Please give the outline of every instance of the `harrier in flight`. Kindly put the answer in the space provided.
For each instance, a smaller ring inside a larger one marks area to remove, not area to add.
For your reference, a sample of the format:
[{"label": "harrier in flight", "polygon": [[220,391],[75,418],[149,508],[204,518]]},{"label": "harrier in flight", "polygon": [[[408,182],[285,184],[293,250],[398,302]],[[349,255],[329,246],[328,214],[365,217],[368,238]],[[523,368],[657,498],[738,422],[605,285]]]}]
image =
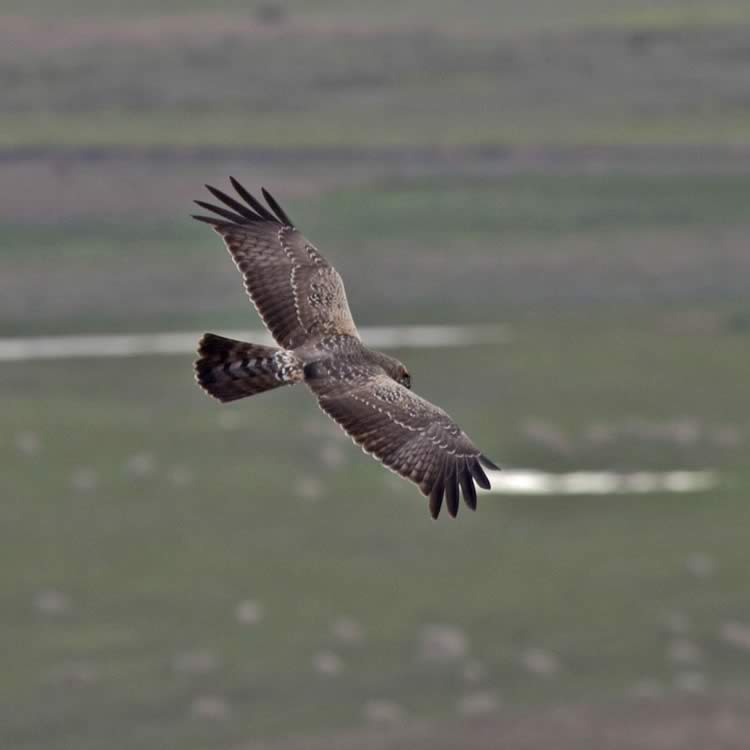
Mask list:
[{"label": "harrier in flight", "polygon": [[341,277],[297,228],[275,199],[263,188],[266,207],[234,179],[230,178],[239,200],[207,185],[221,206],[201,201],[195,203],[215,215],[193,217],[212,226],[222,237],[243,278],[248,295],[280,348],[250,344],[206,332],[200,342],[195,368],[198,384],[211,396],[226,403],[285,385],[303,383],[314,393],[322,410],[337,422],[363,450],[395,472],[418,485],[423,494],[429,497],[429,508],[433,519],[439,515],[444,498],[450,516],[458,515],[460,486],[466,505],[476,510],[477,495],[474,483],[487,490],[491,485],[480,463],[491,469],[497,469],[444,411],[412,392],[410,374],[400,361],[363,345],[352,318]]}]

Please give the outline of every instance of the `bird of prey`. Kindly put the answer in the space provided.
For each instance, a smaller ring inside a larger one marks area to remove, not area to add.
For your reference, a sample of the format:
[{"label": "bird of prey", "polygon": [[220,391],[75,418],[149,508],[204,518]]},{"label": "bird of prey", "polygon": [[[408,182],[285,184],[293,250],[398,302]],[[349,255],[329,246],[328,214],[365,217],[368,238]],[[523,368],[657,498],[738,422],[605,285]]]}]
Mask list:
[{"label": "bird of prey", "polygon": [[319,406],[344,429],[363,450],[406,479],[414,482],[429,499],[430,514],[437,519],[444,501],[451,517],[458,515],[460,488],[468,508],[476,509],[477,495],[474,483],[487,490],[491,485],[482,467],[498,469],[444,411],[411,391],[411,376],[402,362],[365,346],[356,330],[340,275],[298,229],[278,203],[265,189],[261,189],[267,205],[254,197],[235,178],[230,178],[236,198],[210,186],[205,186],[222,206],[196,200],[197,204],[212,214],[193,217],[210,225],[222,237],[244,280],[245,289],[279,348],[251,344],[208,333],[201,337],[195,369],[197,383],[211,396],[226,403],[286,385],[304,383],[317,398]]}]

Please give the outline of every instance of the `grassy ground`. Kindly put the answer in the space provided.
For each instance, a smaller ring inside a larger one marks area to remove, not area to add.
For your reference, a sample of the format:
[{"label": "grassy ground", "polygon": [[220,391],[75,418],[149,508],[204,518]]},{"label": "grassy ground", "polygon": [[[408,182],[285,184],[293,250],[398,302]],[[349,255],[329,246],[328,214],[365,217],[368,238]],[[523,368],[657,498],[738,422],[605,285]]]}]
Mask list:
[{"label": "grassy ground", "polygon": [[[516,343],[501,351],[484,348],[453,355],[405,353],[420,391],[448,407],[489,453],[510,466],[659,468],[721,466],[727,479],[720,491],[683,497],[522,500],[483,499],[478,514],[433,524],[420,497],[333,432],[305,392],[283,392],[224,409],[195,389],[187,358],[6,365],[2,372],[3,557],[4,639],[15,644],[5,657],[2,725],[6,743],[19,748],[202,746],[360,723],[368,700],[387,699],[419,718],[453,713],[464,696],[478,690],[494,692],[508,705],[587,701],[617,702],[635,693],[643,680],[670,694],[696,671],[713,696],[747,690],[747,656],[720,638],[725,623],[750,619],[745,587],[748,486],[742,448],[722,445],[722,430],[747,431],[750,421],[741,386],[750,375],[745,338],[714,333],[668,340],[659,332],[550,324],[518,328]],[[446,623],[464,635],[468,646],[435,661],[420,656],[425,626]],[[652,425],[695,424],[695,437],[634,437],[626,428],[640,420]],[[551,675],[539,676],[524,666],[524,654],[535,647],[555,656],[561,667]],[[230,716],[216,721],[195,719],[195,700],[207,694],[226,702]],[[345,644],[330,631],[340,617],[353,617],[364,629],[363,643]],[[257,625],[241,625],[234,611],[244,598],[261,602],[265,615]],[[341,675],[316,674],[314,658],[330,650],[343,661]],[[42,605],[45,590],[65,594],[70,607],[55,613]],[[563,437],[550,443],[528,426],[532,418]],[[616,431],[608,440],[594,437],[601,423]],[[480,676],[466,678],[470,659],[482,666]],[[692,644],[681,658],[678,641]],[[183,655],[199,653],[196,667]],[[707,573],[694,561],[709,560]]]},{"label": "grassy ground", "polygon": [[[344,276],[359,321],[371,324],[426,320],[437,322],[482,322],[598,306],[615,310],[635,304],[655,308],[701,303],[719,308],[725,322],[746,312],[748,267],[746,198],[750,181],[744,176],[535,176],[496,180],[402,181],[331,192],[284,202],[305,232],[333,261]],[[253,321],[234,269],[216,235],[188,217],[190,199],[203,195],[200,171],[181,177],[182,187],[193,185],[179,208],[155,178],[141,207],[131,214],[113,196],[108,220],[61,211],[56,194],[64,192],[65,178],[39,199],[49,203],[48,225],[26,221],[5,225],[0,331],[5,333],[188,328],[210,325],[241,327]],[[105,167],[100,177],[116,187],[117,175]],[[284,196],[283,180],[276,195]]]},{"label": "grassy ground", "polygon": [[[225,0],[207,14],[194,2],[142,3],[5,0],[1,22],[0,335],[258,326],[227,255],[212,232],[186,218],[202,184],[234,173],[254,188],[265,182],[342,273],[359,323],[506,322],[514,336],[500,347],[397,352],[409,364],[417,391],[447,408],[488,453],[505,466],[553,469],[718,469],[719,489],[696,495],[534,499],[481,498],[479,512],[432,523],[421,496],[363,455],[327,421],[304,390],[289,389],[224,408],[208,399],[193,384],[189,357],[16,363],[0,367],[0,611],[4,657],[0,674],[0,745],[27,750],[241,747],[326,747],[490,747],[502,733],[511,748],[741,748],[750,692],[747,566],[750,332],[746,150],[748,113],[747,5],[742,2],[596,2],[589,0],[460,3],[447,0],[373,4],[287,1],[275,23],[273,8]],[[526,174],[494,155],[493,167],[477,163],[487,144],[525,146]],[[581,145],[582,163],[534,159],[544,145]],[[212,146],[257,146],[256,157],[229,164]],[[585,151],[596,145],[636,144],[609,161]],[[423,147],[446,144],[474,149],[472,158],[438,154]],[[164,157],[142,146],[195,146]],[[20,156],[19,145],[46,147],[35,160]],[[470,712],[487,711],[486,724],[457,720]],[[125,147],[120,158],[105,158],[108,146]],[[377,720],[397,728],[360,731]]]},{"label": "grassy ground", "polygon": [[[498,33],[521,30],[535,30],[582,25],[605,21],[620,23],[700,24],[746,20],[750,19],[747,7],[741,0],[692,0],[686,3],[679,0],[634,0],[624,9],[620,3],[607,0],[512,0],[501,5],[490,0],[476,0],[468,7],[458,0],[407,0],[403,2],[388,0],[375,6],[362,0],[342,5],[332,0],[286,0],[279,2],[222,0],[211,5],[212,10],[247,18],[268,19],[270,6],[274,6],[284,17],[328,21],[344,21],[398,26],[406,21],[418,21],[427,26],[454,26],[487,31],[489,25]],[[6,0],[3,7],[5,12],[50,18],[79,18],[83,13],[93,18],[152,18],[157,15],[205,12],[206,6],[197,0],[168,0],[156,7],[146,0],[138,0],[124,5],[113,0],[62,0],[58,3],[51,0]]]},{"label": "grassy ground", "polygon": [[[750,725],[743,703],[714,703],[700,698],[671,704],[667,702],[657,706],[641,702],[606,710],[578,705],[547,709],[504,711],[501,718],[472,718],[402,726],[358,729],[315,737],[306,736],[264,746],[272,750],[340,750],[353,747],[369,750],[393,750],[407,747],[416,750],[449,750],[459,746],[468,750],[482,750],[496,746],[500,737],[506,750],[522,750],[549,746],[553,738],[554,746],[563,750],[601,750],[608,747],[623,750],[696,750],[707,746],[726,750],[744,750]],[[251,743],[240,746],[247,750],[254,750],[265,745]]]},{"label": "grassy ground", "polygon": [[[293,22],[259,26],[250,14],[243,19],[222,15],[165,17],[157,23],[137,19],[54,23],[9,18],[0,36],[0,75],[4,83],[0,145],[7,149],[20,145],[251,145],[269,147],[359,147],[381,145],[440,145],[619,144],[748,145],[750,113],[744,91],[750,65],[746,50],[748,14],[739,3],[722,5],[693,3],[685,11],[675,3],[633,5],[628,15],[599,3],[577,0],[565,3],[541,3],[538,14],[526,3],[479,6],[472,24],[481,30],[471,33],[453,19],[450,2],[439,12],[418,13],[418,2],[402,23],[384,28],[373,22],[368,6],[360,5],[349,19],[336,17],[324,3]],[[523,14],[528,24],[512,24],[513,16]],[[400,18],[378,10],[384,20]]]},{"label": "grassy ground", "polygon": [[[515,336],[511,344],[462,351],[404,352],[420,392],[448,408],[489,453],[506,465],[551,468],[719,468],[725,478],[719,491],[683,497],[521,500],[485,498],[478,514],[432,524],[417,493],[366,458],[332,427],[304,391],[277,392],[234,407],[219,407],[194,387],[187,357],[4,365],[0,407],[4,415],[2,524],[4,639],[13,643],[0,684],[4,740],[18,748],[213,746],[361,724],[373,700],[387,700],[417,720],[457,714],[478,692],[510,708],[568,703],[619,703],[643,691],[674,697],[696,689],[717,698],[747,693],[747,655],[721,636],[728,623],[750,620],[745,587],[748,476],[744,460],[750,417],[743,391],[750,375],[743,290],[744,178],[544,178],[461,185],[414,183],[356,194],[335,192],[291,209],[345,272],[355,306],[367,320],[511,320]],[[168,230],[100,224],[6,229],[4,269],[29,299],[29,330],[86,328],[253,324],[236,277],[217,241],[199,226]],[[366,288],[400,265],[411,277],[393,299]],[[442,658],[425,656],[425,627],[451,626]],[[238,622],[236,607],[246,598],[262,604],[263,616],[254,626]],[[341,617],[353,618],[363,630],[362,642],[348,643],[333,631]],[[340,674],[320,674],[314,664],[329,651],[340,660]],[[553,660],[550,675],[534,672],[534,648]],[[465,292],[453,295],[456,273]]]}]

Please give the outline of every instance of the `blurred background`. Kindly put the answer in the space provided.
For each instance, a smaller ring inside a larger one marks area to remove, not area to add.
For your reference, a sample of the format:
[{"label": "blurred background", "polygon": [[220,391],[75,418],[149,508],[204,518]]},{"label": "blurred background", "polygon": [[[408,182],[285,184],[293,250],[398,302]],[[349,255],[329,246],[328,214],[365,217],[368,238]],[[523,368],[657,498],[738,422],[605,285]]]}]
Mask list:
[{"label": "blurred background", "polygon": [[301,388],[221,407],[194,386],[190,355],[0,361],[0,626],[4,643],[0,681],[0,746],[19,749],[180,748],[488,748],[746,748],[750,729],[750,590],[748,586],[750,383],[750,7],[745,0],[411,0],[341,3],[330,0],[162,0],[1,0],[0,5],[0,335],[6,339],[59,335],[254,330],[261,328],[219,238],[188,217],[205,181],[224,188],[231,173],[255,191],[265,184],[343,275],[358,324],[503,325],[503,338],[469,346],[393,349],[409,366],[417,391],[445,407],[502,466],[555,472],[712,470],[717,483],[698,492],[546,496],[484,495],[477,513],[431,522],[422,496],[353,447]]}]

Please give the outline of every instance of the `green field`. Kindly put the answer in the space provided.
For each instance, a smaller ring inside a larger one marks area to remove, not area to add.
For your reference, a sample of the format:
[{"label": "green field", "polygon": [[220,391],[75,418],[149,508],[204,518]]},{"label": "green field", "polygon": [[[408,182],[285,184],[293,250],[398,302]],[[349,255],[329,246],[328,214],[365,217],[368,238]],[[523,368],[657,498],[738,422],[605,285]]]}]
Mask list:
[{"label": "green field", "polygon": [[[363,324],[482,322],[609,311],[616,315],[651,308],[655,317],[700,305],[728,320],[747,313],[749,262],[746,240],[750,219],[746,204],[750,181],[747,176],[603,176],[521,175],[501,180],[400,181],[330,191],[304,200],[284,201],[295,220],[342,271],[357,318]],[[214,325],[234,328],[256,325],[231,262],[213,232],[189,218],[192,197],[206,197],[198,168],[181,180],[194,186],[178,209],[171,197],[162,195],[158,181],[148,186],[154,198],[131,213],[114,204],[109,211],[110,220],[50,215],[49,223],[7,222],[4,241],[5,278],[0,281],[0,330],[3,334],[185,329]],[[284,179],[274,191],[284,196]]]},{"label": "green field", "polygon": [[78,1],[71,3],[37,3],[42,20],[10,18],[0,37],[0,76],[4,83],[0,146],[177,145],[248,145],[279,148],[405,146],[647,144],[748,146],[750,111],[745,93],[750,64],[746,49],[750,15],[747,3],[675,2],[621,4],[579,0],[474,4],[469,12],[458,2],[387,4],[351,3],[347,13],[332,3],[279,3],[286,13],[278,23],[265,24],[243,3],[225,3],[226,11],[189,15],[196,6],[183,2],[170,4],[184,13],[148,19],[147,4],[128,4],[129,13],[110,15],[102,3],[83,25],[67,17],[94,7]]},{"label": "green field", "polygon": [[[712,3],[705,0],[634,0],[625,11],[616,0],[513,0],[500,5],[490,0],[477,0],[469,7],[457,0],[388,0],[375,6],[365,2],[354,2],[342,5],[334,0],[286,0],[279,2],[220,0],[211,6],[211,11],[230,14],[234,17],[262,19],[268,15],[268,6],[274,6],[281,11],[281,17],[301,18],[322,21],[345,21],[395,26],[406,21],[419,21],[429,26],[453,26],[458,22],[462,27],[488,31],[488,24],[494,24],[492,30],[496,33],[524,30],[535,31],[604,22],[621,23],[701,24],[750,19],[747,7],[741,0],[718,0]],[[166,15],[205,12],[206,6],[195,0],[165,0],[157,9],[148,0],[135,0],[125,5],[114,0],[28,0],[5,0],[2,7],[5,13],[35,17],[79,19],[82,15],[98,19],[127,18],[160,18]]]},{"label": "green field", "polygon": [[[669,662],[670,620],[676,613],[689,623],[686,637],[700,649],[699,668],[714,695],[747,690],[746,657],[718,637],[724,623],[750,618],[746,589],[749,478],[741,450],[726,452],[711,437],[720,426],[749,423],[742,385],[750,375],[746,337],[714,335],[666,343],[659,333],[528,325],[519,329],[517,343],[501,352],[483,348],[452,355],[405,353],[422,392],[449,407],[488,451],[509,466],[639,467],[646,463],[654,468],[722,466],[726,483],[716,492],[685,497],[522,500],[481,499],[479,512],[433,524],[420,497],[335,434],[306,393],[279,393],[227,410],[208,400],[194,387],[185,358],[3,366],[2,408],[5,419],[2,577],[7,651],[2,683],[4,736],[11,747],[35,748],[229,745],[241,739],[359,724],[366,701],[386,697],[417,718],[450,714],[471,688],[462,676],[468,656],[437,664],[419,659],[419,633],[432,622],[460,627],[483,670],[480,688],[497,692],[509,706],[553,702],[622,701],[646,678],[672,690],[679,673],[697,668]],[[695,419],[699,435],[691,444],[621,439],[593,446],[586,433],[598,421],[620,428],[636,415],[657,423]],[[570,445],[561,455],[524,437],[523,424],[530,412],[566,433]],[[546,649],[560,658],[560,672],[549,679],[528,673],[520,659],[532,646]],[[231,706],[230,719],[213,722],[191,718],[191,703],[201,694],[217,695]],[[34,598],[48,589],[70,596],[71,611],[49,616],[34,610]],[[365,628],[363,644],[342,644],[330,633],[333,622],[351,616]],[[180,654],[207,651],[217,663],[204,674],[184,674],[174,665]],[[261,602],[267,615],[256,625],[239,625],[234,608],[246,597]],[[327,649],[339,655],[345,667],[337,677],[315,674],[312,658]],[[716,571],[705,580],[690,573],[690,559],[707,555]],[[35,434],[39,452],[20,456],[16,442]],[[637,358],[652,362],[649,377],[639,377]],[[470,369],[471,387],[456,389]],[[306,498],[319,484],[321,497]]]},{"label": "green field", "polygon": [[0,336],[260,328],[219,238],[189,217],[206,181],[223,188],[232,173],[254,190],[266,184],[343,276],[358,324],[502,323],[511,333],[507,342],[462,348],[400,350],[419,393],[445,407],[491,457],[506,467],[550,470],[717,470],[718,488],[696,494],[541,498],[480,497],[478,511],[432,522],[422,495],[362,454],[323,414],[301,386],[223,407],[199,392],[188,356],[0,363],[0,623],[4,657],[0,671],[0,747],[27,750],[386,748],[490,748],[506,737],[505,750],[679,750],[744,750],[750,726],[750,599],[748,595],[750,328],[749,10],[746,2],[607,2],[594,0],[458,1],[253,3],[135,2],[5,0],[0,9],[0,190]]},{"label": "green field", "polygon": [[[750,618],[746,588],[749,477],[744,457],[750,413],[744,393],[749,376],[744,201],[745,178],[538,178],[475,185],[415,184],[322,196],[318,202],[291,204],[298,221],[337,260],[364,321],[510,321],[512,342],[466,350],[404,351],[418,391],[448,408],[488,452],[508,467],[657,469],[718,467],[723,477],[719,491],[682,497],[509,499],[482,498],[478,514],[432,523],[420,495],[370,461],[332,427],[303,390],[279,392],[226,408],[208,400],[194,385],[187,357],[6,364],[1,371],[5,439],[0,446],[4,478],[3,527],[5,636],[12,644],[1,684],[5,740],[17,748],[227,746],[247,739],[360,725],[368,700],[392,700],[411,718],[451,715],[465,696],[478,690],[498,695],[508,707],[626,700],[644,680],[675,696],[687,673],[699,672],[712,696],[746,694],[748,658],[720,638],[721,626]],[[43,300],[42,287],[58,293],[36,307],[31,330],[95,330],[256,326],[227,256],[211,233],[186,221],[175,228],[98,224],[7,229],[5,267],[33,299]],[[419,658],[424,627],[444,623],[460,629],[469,643],[467,654],[440,664]],[[523,654],[535,647],[553,653],[561,666],[553,677],[536,676],[523,666]],[[365,631],[363,643],[343,644],[330,630],[340,617],[353,617]],[[33,604],[45,590],[65,593],[70,611],[47,615]],[[247,598],[261,602],[266,616],[254,626],[238,623],[234,608]],[[197,698],[218,697],[229,715],[219,721],[195,718]],[[342,673],[318,675],[312,660],[326,650],[341,657]],[[399,263],[410,275],[392,300],[381,292]],[[683,664],[668,655],[682,639],[698,649],[698,662]],[[466,681],[467,662],[482,665],[478,685]],[[691,572],[694,559],[710,560],[709,577]],[[107,279],[117,280],[112,297],[94,292]],[[81,294],[75,278],[89,278],[93,290]],[[200,668],[179,667],[194,653]],[[462,294],[450,294],[455,271]]]}]

